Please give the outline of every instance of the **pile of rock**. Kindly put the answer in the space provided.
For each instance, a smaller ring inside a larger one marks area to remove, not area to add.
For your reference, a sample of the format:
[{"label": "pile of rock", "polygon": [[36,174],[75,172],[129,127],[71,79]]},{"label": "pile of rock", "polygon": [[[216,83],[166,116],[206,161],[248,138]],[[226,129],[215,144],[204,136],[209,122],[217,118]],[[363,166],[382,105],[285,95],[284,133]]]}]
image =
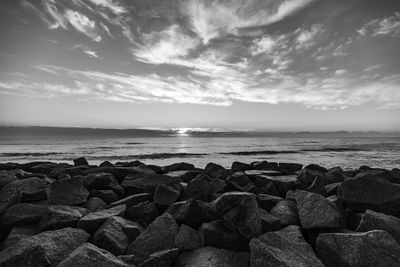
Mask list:
[{"label": "pile of rock", "polygon": [[74,159],[74,165],[49,162],[13,163],[0,164],[0,266],[178,266],[386,266],[400,266],[400,170],[375,169],[364,166],[356,170],[343,170],[338,167],[329,169],[316,165],[303,166],[294,163],[255,162],[250,164],[235,162],[229,170],[211,162],[203,170],[187,163],[178,163],[163,167],[135,162],[102,163],[98,166],[90,165],[84,158]]}]

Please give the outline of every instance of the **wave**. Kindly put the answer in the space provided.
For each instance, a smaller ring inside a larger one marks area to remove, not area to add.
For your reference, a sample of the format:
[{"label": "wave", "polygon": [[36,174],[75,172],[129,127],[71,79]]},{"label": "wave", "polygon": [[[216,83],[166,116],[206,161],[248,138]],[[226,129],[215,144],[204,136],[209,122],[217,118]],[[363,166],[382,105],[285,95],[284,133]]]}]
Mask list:
[{"label": "wave", "polygon": [[285,154],[291,154],[300,153],[300,151],[290,150],[284,151],[280,151],[267,150],[263,151],[249,151],[231,152],[223,152],[218,154],[229,155],[245,156],[254,155],[266,155]]},{"label": "wave", "polygon": [[54,152],[42,152],[44,153],[38,152],[34,152],[28,153],[30,152],[23,153],[25,152],[17,153],[19,152],[15,152],[11,153],[0,153],[0,157],[38,157],[42,156],[59,155],[64,153]]},{"label": "wave", "polygon": [[102,156],[88,157],[88,159],[98,159],[117,160],[129,160],[150,159],[159,159],[180,158],[192,158],[203,157],[210,154],[196,153],[153,153],[149,154],[128,155],[118,155]]}]

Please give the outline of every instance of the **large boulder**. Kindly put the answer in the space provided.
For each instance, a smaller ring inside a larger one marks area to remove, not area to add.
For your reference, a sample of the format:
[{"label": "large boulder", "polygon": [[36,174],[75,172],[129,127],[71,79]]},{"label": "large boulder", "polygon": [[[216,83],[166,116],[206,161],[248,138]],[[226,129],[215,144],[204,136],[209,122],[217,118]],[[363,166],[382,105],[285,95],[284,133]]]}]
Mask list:
[{"label": "large boulder", "polygon": [[262,228],[262,233],[273,231],[276,231],[281,229],[281,224],[280,219],[277,218],[273,216],[267,211],[260,208],[259,211]]},{"label": "large boulder", "polygon": [[115,179],[112,174],[108,173],[93,173],[83,177],[83,183],[85,187],[89,190],[96,189],[107,189],[110,183],[112,183]]},{"label": "large boulder", "polygon": [[215,212],[218,216],[222,217],[225,222],[231,227],[235,229],[245,237],[249,239],[261,235],[261,226],[262,228],[259,212],[257,200],[255,195],[250,193],[240,192],[229,192],[224,194],[214,201]]},{"label": "large boulder", "polygon": [[270,210],[271,215],[279,219],[281,223],[282,226],[296,225],[300,225],[300,220],[298,212],[296,203],[293,201],[287,200],[283,200],[279,202]]},{"label": "large boulder", "polygon": [[53,206],[49,206],[43,217],[41,219],[39,225],[42,230],[53,230],[68,227],[76,227],[79,220],[90,212],[87,208],[63,205],[55,205]]},{"label": "large boulder", "polygon": [[175,248],[175,237],[178,232],[178,226],[175,221],[169,213],[165,213],[160,216],[148,226],[146,230],[141,233],[129,246],[125,254],[134,254],[138,265],[146,260],[153,253],[161,250]]},{"label": "large boulder", "polygon": [[58,180],[52,183],[49,190],[48,201],[50,205],[76,205],[81,204],[86,202],[89,195],[89,193],[83,185],[82,178],[79,177],[75,178]]},{"label": "large boulder", "polygon": [[83,230],[70,228],[63,228],[63,229],[52,231],[47,231],[24,239],[0,252],[0,266],[55,266],[70,253],[89,239],[90,235]]},{"label": "large boulder", "polygon": [[109,267],[127,267],[131,265],[129,265],[119,259],[115,256],[109,252],[94,245],[89,243],[85,243],[79,247],[69,254],[68,257],[63,260],[57,267],[86,266]]},{"label": "large boulder", "polygon": [[183,224],[179,227],[179,231],[175,237],[175,243],[176,247],[185,250],[190,250],[198,248],[203,247],[204,243],[204,241],[202,235],[197,231],[189,226]]},{"label": "large boulder", "polygon": [[236,161],[234,162],[233,162],[231,166],[231,170],[234,172],[239,171],[244,171],[253,169],[253,166],[250,164],[240,162]]},{"label": "large boulder", "polygon": [[83,229],[92,234],[98,230],[108,218],[115,216],[123,216],[125,213],[126,207],[125,205],[121,205],[109,209],[103,210],[98,210],[100,211],[90,213],[80,219],[77,225],[77,228]]},{"label": "large boulder", "polygon": [[194,170],[195,168],[196,167],[192,164],[187,163],[183,162],[179,163],[175,163],[167,166],[162,167],[162,172],[165,173],[175,171],[181,171]]},{"label": "large boulder", "polygon": [[119,200],[119,196],[112,190],[109,189],[105,190],[91,190],[90,195],[90,197],[97,197],[103,200],[105,203],[110,204],[115,202]]},{"label": "large boulder", "polygon": [[338,188],[338,196],[341,200],[345,204],[354,211],[362,212],[368,209],[391,215],[400,216],[400,184],[394,184],[381,177],[367,176],[346,179]]},{"label": "large boulder", "polygon": [[161,206],[168,206],[173,203],[177,201],[180,195],[180,191],[171,186],[162,184],[156,188],[153,202],[158,205]]},{"label": "large boulder", "polygon": [[203,247],[194,250],[188,251],[181,253],[175,262],[175,267],[200,267],[198,266],[207,267],[241,267],[248,266],[249,262],[249,252],[235,252],[227,250],[210,247]]},{"label": "large boulder", "polygon": [[387,232],[400,244],[400,219],[394,216],[388,215],[382,213],[378,213],[370,210],[367,210],[363,215],[359,225],[355,231],[360,232],[365,232],[373,230],[383,230]]},{"label": "large boulder", "polygon": [[119,222],[112,217],[107,220],[94,234],[91,241],[93,244],[100,248],[102,248],[116,255],[120,255],[125,251],[129,244],[128,238]]},{"label": "large boulder", "polygon": [[180,224],[185,224],[197,229],[202,223],[208,221],[209,217],[207,210],[205,210],[200,201],[192,199],[188,200],[174,203],[165,211],[172,215],[176,222]]},{"label": "large boulder", "polygon": [[97,211],[106,207],[108,205],[101,199],[96,197],[92,197],[88,199],[88,201],[82,206],[93,212]]},{"label": "large boulder", "polygon": [[84,166],[89,166],[89,164],[86,159],[87,158],[81,157],[79,158],[73,159],[74,165],[75,167]]},{"label": "large boulder", "polygon": [[16,175],[7,171],[1,170],[0,173],[0,189],[4,187],[6,185],[12,182],[17,181],[19,180]]},{"label": "large boulder", "polygon": [[15,188],[10,190],[5,191],[3,190],[4,189],[0,190],[0,215],[8,208],[15,204],[19,203],[21,200],[22,196],[20,191],[18,191],[20,190]]},{"label": "large boulder", "polygon": [[44,214],[46,213],[47,207],[45,206],[27,203],[18,203],[5,210],[1,218],[1,223],[5,225],[19,225],[34,224],[39,222]]},{"label": "large boulder", "polygon": [[283,198],[276,196],[269,195],[265,194],[259,194],[257,197],[259,207],[268,211],[269,211],[279,202],[283,200]]},{"label": "large boulder", "polygon": [[339,228],[342,220],[341,215],[336,205],[325,198],[321,195],[301,190],[296,190],[295,195],[299,216],[302,228],[307,230],[314,229],[318,229]]},{"label": "large boulder", "polygon": [[41,231],[40,230],[37,226],[38,225],[23,225],[19,226],[16,226],[12,228],[5,241],[4,242],[4,248],[7,248],[17,243],[21,240],[37,234]]},{"label": "large boulder", "polygon": [[385,267],[390,266],[400,266],[400,247],[393,237],[385,231],[379,230],[375,230],[363,233],[324,233],[319,235],[317,239],[316,246],[317,254],[327,267],[342,266],[358,267],[365,266]]},{"label": "large boulder", "polygon": [[211,178],[206,175],[200,174],[202,175],[199,175],[195,178],[190,181],[187,185],[185,193],[183,197],[185,199],[196,199],[205,201],[209,201],[210,197],[210,186]]},{"label": "large boulder", "polygon": [[233,182],[242,187],[246,185],[251,182],[249,178],[244,172],[240,171],[238,171],[229,176],[226,180],[228,182]]},{"label": "large boulder", "polygon": [[285,266],[289,267],[293,266],[306,267],[311,267],[324,266],[315,254],[312,248],[304,239],[298,226],[290,226],[282,230],[275,232],[269,232],[251,240],[250,243],[250,251],[251,255],[250,264],[251,267],[262,267],[269,266],[273,267],[278,266]]},{"label": "large boulder", "polygon": [[205,168],[205,173],[209,176],[213,178],[224,179],[226,179],[230,174],[230,172],[226,169],[220,165],[211,162],[207,164]]},{"label": "large boulder", "polygon": [[138,222],[142,225],[146,227],[152,222],[159,216],[159,213],[157,208],[152,202],[146,201],[147,202],[142,202],[129,208],[126,214],[126,218],[132,221]]},{"label": "large boulder", "polygon": [[178,184],[182,181],[178,178],[172,177],[165,175],[140,173],[136,174],[130,174],[125,177],[121,184],[124,189],[128,195],[132,194],[143,193],[141,192],[149,193],[153,194],[157,186],[161,185],[159,184],[174,185]]},{"label": "large boulder", "polygon": [[179,254],[180,250],[177,248],[173,248],[171,249],[167,249],[156,252],[151,254],[148,259],[143,262],[140,266],[141,267],[158,267],[171,266],[175,259]]},{"label": "large boulder", "polygon": [[18,189],[21,193],[22,198],[21,201],[26,202],[30,202],[43,200],[47,199],[47,191],[46,191],[48,187],[47,183],[42,179],[35,177],[31,177],[33,178],[29,178],[12,182],[3,187],[3,190],[6,191],[16,189]]}]

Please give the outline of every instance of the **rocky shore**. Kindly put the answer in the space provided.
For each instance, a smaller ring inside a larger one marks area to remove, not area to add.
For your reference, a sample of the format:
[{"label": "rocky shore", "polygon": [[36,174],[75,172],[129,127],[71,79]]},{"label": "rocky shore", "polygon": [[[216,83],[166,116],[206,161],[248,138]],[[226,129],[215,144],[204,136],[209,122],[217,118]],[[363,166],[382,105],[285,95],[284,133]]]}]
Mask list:
[{"label": "rocky shore", "polygon": [[90,165],[85,158],[77,158],[71,164],[47,162],[33,162],[25,164],[7,163],[0,164],[0,266],[140,266],[144,267],[185,266],[196,267],[291,266],[400,266],[400,169],[385,170],[363,166],[354,170],[343,170],[339,167],[328,169],[318,165],[303,166],[295,163],[255,162],[250,164],[234,162],[229,170],[211,162],[203,170],[187,163],[178,163],[167,166],[146,165],[139,161],[114,163],[104,162],[98,166]]}]

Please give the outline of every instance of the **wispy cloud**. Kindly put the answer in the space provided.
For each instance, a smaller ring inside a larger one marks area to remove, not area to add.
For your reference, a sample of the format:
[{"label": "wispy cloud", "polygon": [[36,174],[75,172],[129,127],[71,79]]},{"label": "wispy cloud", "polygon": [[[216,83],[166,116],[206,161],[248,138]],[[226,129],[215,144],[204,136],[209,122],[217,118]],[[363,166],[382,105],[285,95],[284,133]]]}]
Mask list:
[{"label": "wispy cloud", "polygon": [[96,22],[90,19],[86,16],[76,11],[71,10],[67,10],[65,13],[65,17],[74,28],[78,31],[86,35],[92,39],[93,41],[100,42],[102,38],[101,37],[96,31]]},{"label": "wispy cloud", "polygon": [[360,35],[365,36],[387,36],[400,38],[400,12],[395,12],[394,15],[380,19],[376,19],[369,22],[364,25],[359,29],[357,31]]},{"label": "wispy cloud", "polygon": [[127,12],[126,8],[120,5],[117,1],[113,0],[89,0],[89,1],[98,6],[109,9],[110,10],[114,13],[118,15],[122,14]]}]

